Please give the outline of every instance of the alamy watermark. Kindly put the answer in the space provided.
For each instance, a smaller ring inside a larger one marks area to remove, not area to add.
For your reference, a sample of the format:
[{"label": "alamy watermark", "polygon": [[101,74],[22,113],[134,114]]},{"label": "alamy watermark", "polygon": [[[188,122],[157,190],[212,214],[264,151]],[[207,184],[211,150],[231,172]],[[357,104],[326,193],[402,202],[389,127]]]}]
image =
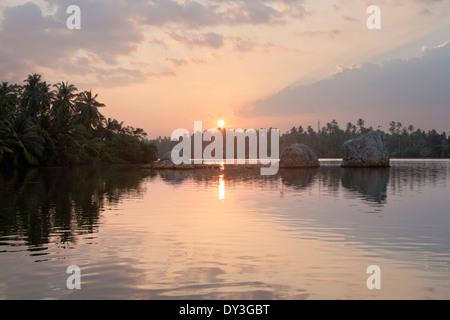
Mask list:
[{"label": "alamy watermark", "polygon": [[[234,164],[247,164],[255,165],[259,163],[264,166],[269,164],[269,167],[261,167],[261,175],[275,175],[279,169],[279,149],[280,129],[271,129],[269,134],[269,129],[249,129],[245,130],[241,129],[211,129],[203,131],[202,121],[194,121],[194,133],[192,137],[188,129],[176,129],[171,136],[171,141],[182,141],[174,147],[171,153],[172,162],[176,165],[185,164],[203,164],[204,162]],[[203,147],[203,142],[212,142],[204,148]],[[226,146],[226,158],[224,158],[224,146]],[[268,148],[270,144],[270,156]],[[192,149],[192,139],[194,144]]]},{"label": "alamy watermark", "polygon": [[371,15],[368,18],[366,22],[367,28],[370,30],[380,30],[381,28],[381,8],[376,5],[372,5],[367,8],[366,13]]},{"label": "alamy watermark", "polygon": [[66,13],[71,15],[67,18],[66,25],[69,30],[80,30],[81,28],[81,10],[79,6],[76,5],[72,5],[67,8]]},{"label": "alamy watermark", "polygon": [[372,265],[367,268],[366,272],[367,274],[371,274],[367,280],[366,285],[369,290],[380,290],[381,288],[381,268],[377,265]]},{"label": "alamy watermark", "polygon": [[[381,290],[381,268],[377,265],[372,265],[366,268],[366,273],[370,275],[366,282],[367,289],[372,290]],[[66,285],[69,290],[81,290],[81,268],[76,265],[72,265],[67,268],[66,273],[71,275],[67,278]]]},{"label": "alamy watermark", "polygon": [[[370,15],[366,21],[366,25],[369,30],[381,30],[381,8],[377,5],[371,5],[366,9],[366,13]],[[66,23],[67,29],[72,30],[81,30],[81,8],[76,5],[71,5],[67,8],[66,13],[71,15],[67,19]]]},{"label": "alamy watermark", "polygon": [[81,290],[81,270],[79,266],[75,265],[72,265],[67,268],[66,272],[67,274],[71,274],[68,278],[66,282],[66,285],[69,290]]}]

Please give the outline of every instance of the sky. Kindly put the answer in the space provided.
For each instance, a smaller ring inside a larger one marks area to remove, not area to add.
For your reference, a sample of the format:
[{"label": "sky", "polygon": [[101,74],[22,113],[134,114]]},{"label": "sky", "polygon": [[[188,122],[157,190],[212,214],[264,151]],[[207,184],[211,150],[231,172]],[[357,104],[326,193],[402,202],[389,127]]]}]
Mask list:
[{"label": "sky", "polygon": [[[217,121],[223,119],[228,128],[279,128],[283,131],[299,125],[316,127],[319,119],[323,125],[335,118],[344,129],[347,122],[364,118],[367,124],[387,130],[390,122],[395,121],[427,130],[450,131],[450,0],[382,0],[378,1],[352,0],[313,1],[307,0],[133,0],[0,0],[0,80],[19,84],[30,74],[39,72],[48,83],[67,81],[75,84],[79,90],[92,90],[107,107],[100,111],[106,116],[146,130],[150,138],[172,134],[175,129],[184,128],[193,131],[194,121],[203,121],[203,129],[217,127]],[[365,9],[373,3],[381,8],[381,30],[369,30],[365,22],[369,17]],[[74,4],[81,8],[81,30],[69,30],[66,25],[68,7]]]}]

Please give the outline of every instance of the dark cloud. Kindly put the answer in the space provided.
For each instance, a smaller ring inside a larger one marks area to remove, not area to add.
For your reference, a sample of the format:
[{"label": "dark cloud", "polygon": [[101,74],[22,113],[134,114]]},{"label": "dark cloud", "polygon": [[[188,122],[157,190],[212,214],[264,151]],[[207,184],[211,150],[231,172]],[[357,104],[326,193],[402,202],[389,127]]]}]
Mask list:
[{"label": "dark cloud", "polygon": [[429,127],[447,128],[450,115],[450,41],[436,48],[424,48],[422,57],[408,60],[392,60],[382,65],[366,64],[358,67],[346,68],[329,78],[307,86],[288,87],[273,96],[255,103],[251,106],[240,111],[240,115],[251,116],[281,116],[304,115],[324,116],[328,118],[337,118],[342,115],[347,119],[352,119],[355,115],[364,115],[378,123],[383,123],[388,120],[408,117]]},{"label": "dark cloud", "polygon": [[[105,64],[117,69],[117,58],[122,55],[127,55],[133,52],[144,39],[143,35],[135,24],[129,22],[126,15],[120,14],[126,7],[111,10],[106,1],[77,1],[83,6],[82,15],[82,30],[67,30],[66,25],[67,16],[65,4],[69,5],[72,1],[58,1],[57,12],[53,15],[44,15],[40,7],[33,3],[27,3],[23,5],[6,8],[3,13],[2,31],[0,33],[0,73],[6,78],[15,80],[22,79],[33,70],[45,68],[55,70],[74,72],[73,68],[75,59],[81,70],[85,69],[81,62],[95,62],[94,66]],[[84,60],[77,59],[77,54],[85,56]],[[84,70],[92,73],[94,68]],[[130,72],[134,70],[126,70]]]}]

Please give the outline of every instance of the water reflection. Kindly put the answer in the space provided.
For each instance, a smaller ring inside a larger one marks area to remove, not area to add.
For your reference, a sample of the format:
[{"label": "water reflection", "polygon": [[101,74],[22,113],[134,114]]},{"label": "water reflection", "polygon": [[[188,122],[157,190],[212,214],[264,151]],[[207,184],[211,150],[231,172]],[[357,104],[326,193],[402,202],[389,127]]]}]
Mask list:
[{"label": "water reflection", "polygon": [[408,190],[411,191],[417,190],[419,191],[424,188],[430,187],[446,187],[449,180],[450,161],[442,160],[396,160],[391,171],[390,183],[389,183],[392,194],[402,194]]},{"label": "water reflection", "polygon": [[145,191],[141,184],[144,178],[156,174],[149,172],[145,172],[137,168],[103,167],[91,167],[89,168],[53,169],[9,170],[0,173],[0,246],[10,251],[16,246],[26,245],[28,250],[36,256],[46,249],[46,243],[57,243],[69,246],[77,242],[77,237],[81,235],[96,233],[99,227],[100,214],[105,205],[113,206],[118,204],[124,193],[137,197]]},{"label": "water reflection", "polygon": [[225,185],[224,176],[223,174],[219,176],[219,200],[225,199]]},{"label": "water reflection", "polygon": [[164,181],[170,184],[180,184],[187,179],[191,177],[192,177],[192,171],[184,170],[166,170],[162,171],[159,171],[159,175],[162,179]]},{"label": "water reflection", "polygon": [[394,161],[392,168],[339,168],[340,161],[328,162],[320,168],[290,169],[280,169],[278,174],[273,176],[261,176],[259,169],[226,167],[219,170],[215,169],[195,170],[168,170],[157,172],[162,180],[170,184],[176,185],[191,181],[203,186],[218,182],[219,187],[220,199],[224,198],[226,181],[230,187],[237,183],[246,182],[250,188],[255,186],[271,189],[279,188],[278,182],[292,190],[304,190],[316,184],[321,192],[334,196],[339,197],[342,188],[351,198],[356,197],[366,202],[381,206],[386,204],[388,196],[388,186],[392,188],[392,194],[400,194],[406,188],[412,190],[431,185],[444,185],[448,179],[448,170],[443,170],[442,166],[449,166],[444,162],[422,162]]},{"label": "water reflection", "polygon": [[117,205],[124,194],[137,198],[145,192],[143,185],[145,178],[158,176],[165,182],[172,185],[180,185],[190,180],[201,188],[215,185],[218,200],[225,200],[227,188],[233,190],[243,182],[248,190],[282,190],[281,185],[293,191],[304,190],[308,188],[318,188],[319,193],[338,198],[342,189],[353,198],[382,206],[387,203],[388,195],[403,195],[407,190],[420,192],[426,186],[446,187],[448,182],[449,162],[417,162],[399,161],[394,163],[391,169],[378,169],[341,168],[332,164],[323,166],[319,169],[282,169],[276,176],[261,176],[258,169],[241,168],[237,169],[229,168],[186,171],[170,170],[157,172],[147,171],[136,168],[104,167],[57,169],[8,170],[0,173],[0,248],[12,248],[26,243],[28,250],[39,254],[40,249],[44,250],[47,243],[54,242],[65,244],[76,244],[77,236],[98,232],[100,215],[105,206]]},{"label": "water reflection", "polygon": [[389,182],[390,170],[389,168],[344,168],[342,175],[342,185],[352,193],[359,194],[364,201],[380,204],[386,203],[387,195],[387,187]]},{"label": "water reflection", "polygon": [[[450,267],[449,206],[450,162],[394,162],[391,169],[341,169],[338,162],[330,162],[318,169],[282,169],[276,176],[261,176],[259,169],[225,167],[221,169],[152,172],[128,167],[17,170],[5,171],[0,176],[0,298],[41,298],[234,299],[373,298],[450,298],[450,283],[448,272]],[[365,268],[373,263],[382,266],[385,287],[378,293],[369,292],[365,286]],[[69,264],[81,265],[83,272],[83,290],[76,292],[65,291],[66,269]],[[365,214],[368,208],[378,214]]]},{"label": "water reflection", "polygon": [[216,184],[220,176],[223,175],[223,180],[230,184],[236,184],[244,181],[250,185],[257,185],[264,186],[268,188],[272,188],[274,182],[279,180],[279,175],[267,176],[261,176],[259,168],[253,167],[230,167],[224,166],[224,168],[208,169],[184,170],[162,170],[157,172],[157,175],[165,182],[171,185],[180,185],[192,181],[196,183],[200,186],[204,186]]},{"label": "water reflection", "polygon": [[300,168],[298,169],[280,169],[280,175],[282,182],[285,186],[291,187],[296,190],[301,190],[306,188],[310,186],[315,179],[319,171],[319,168]]},{"label": "water reflection", "polygon": [[[318,180],[319,187],[322,192],[326,193],[335,197],[338,197],[341,186],[342,170],[339,165],[333,165],[334,163],[330,163],[329,165],[324,165],[320,168]],[[341,161],[335,163],[338,164],[340,164]]]}]

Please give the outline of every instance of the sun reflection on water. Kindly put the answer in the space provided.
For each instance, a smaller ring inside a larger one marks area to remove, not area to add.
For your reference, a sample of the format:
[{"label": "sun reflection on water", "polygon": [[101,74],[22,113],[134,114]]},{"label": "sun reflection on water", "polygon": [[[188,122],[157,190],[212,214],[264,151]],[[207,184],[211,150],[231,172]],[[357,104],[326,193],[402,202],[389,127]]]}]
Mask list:
[{"label": "sun reflection on water", "polygon": [[219,200],[225,199],[225,183],[224,176],[223,174],[219,176]]}]

